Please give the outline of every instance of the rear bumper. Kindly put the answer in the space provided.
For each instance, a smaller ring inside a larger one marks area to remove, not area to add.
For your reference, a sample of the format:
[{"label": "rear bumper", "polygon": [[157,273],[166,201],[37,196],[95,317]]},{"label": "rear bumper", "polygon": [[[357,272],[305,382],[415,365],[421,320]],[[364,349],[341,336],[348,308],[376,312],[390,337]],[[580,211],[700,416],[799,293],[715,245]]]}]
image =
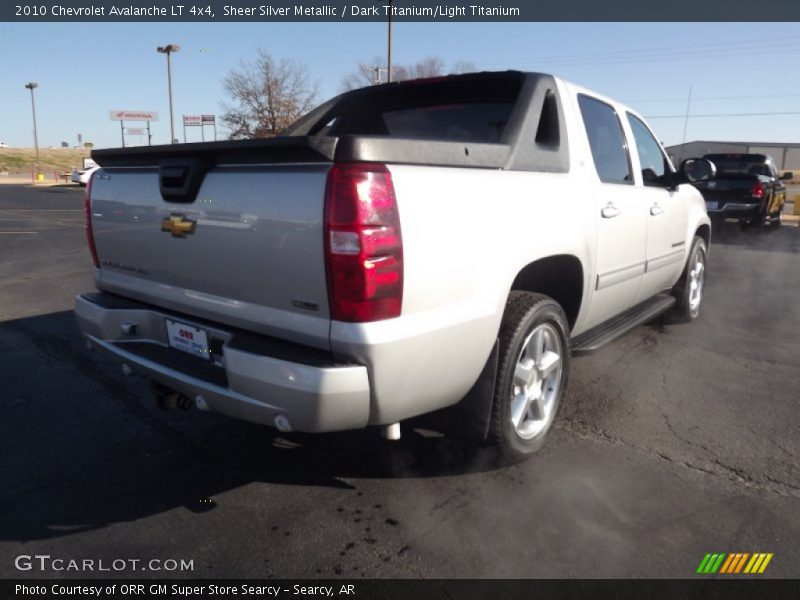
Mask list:
[{"label": "rear bumper", "polygon": [[756,218],[761,215],[762,205],[760,202],[752,203],[738,203],[728,202],[730,203],[720,204],[714,209],[712,203],[706,203],[707,212],[710,217],[733,218],[743,217],[750,218]]},{"label": "rear bumper", "polygon": [[[334,363],[331,355],[318,350],[250,334],[106,294],[85,294],[76,297],[75,312],[79,329],[93,347],[109,354],[132,370],[170,387],[196,400],[199,395],[211,410],[244,420],[274,426],[276,417],[284,416],[294,431],[323,432],[363,428],[370,418],[370,387],[367,367],[360,365]],[[203,329],[209,336],[212,360],[198,358],[168,347],[165,319],[171,319]]]}]

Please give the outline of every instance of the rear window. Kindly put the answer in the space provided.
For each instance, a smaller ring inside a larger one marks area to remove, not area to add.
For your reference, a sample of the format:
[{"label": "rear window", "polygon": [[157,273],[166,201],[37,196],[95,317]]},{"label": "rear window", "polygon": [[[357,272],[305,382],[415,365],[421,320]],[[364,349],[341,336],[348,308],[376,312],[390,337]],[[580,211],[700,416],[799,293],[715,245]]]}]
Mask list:
[{"label": "rear window", "polygon": [[705,155],[705,158],[712,161],[719,173],[738,174],[771,175],[769,166],[765,161],[764,157],[760,156],[746,155]]},{"label": "rear window", "polygon": [[521,87],[521,77],[505,74],[493,75],[481,75],[408,82],[399,85],[377,86],[342,96],[308,133],[335,136],[350,135],[381,136],[402,138],[489,143],[500,142],[515,106]]},{"label": "rear window", "polygon": [[499,142],[504,131],[513,107],[512,103],[498,103],[470,103],[424,106],[388,111],[379,115],[375,124],[377,128],[369,134],[398,137],[481,142]]}]

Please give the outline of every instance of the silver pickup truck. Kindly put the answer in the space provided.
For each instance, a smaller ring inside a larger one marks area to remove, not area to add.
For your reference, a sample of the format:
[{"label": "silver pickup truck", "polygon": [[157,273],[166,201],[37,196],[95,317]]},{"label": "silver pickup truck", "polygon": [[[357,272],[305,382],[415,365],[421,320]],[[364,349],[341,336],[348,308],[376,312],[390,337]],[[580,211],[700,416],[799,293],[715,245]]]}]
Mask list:
[{"label": "silver pickup truck", "polygon": [[150,377],[162,406],[190,405],[289,431],[322,432],[381,426],[386,438],[398,438],[401,420],[433,412],[456,432],[494,445],[506,460],[520,460],[541,447],[566,389],[571,357],[592,351],[668,309],[686,321],[698,316],[711,226],[699,191],[687,184],[688,166],[677,173],[642,117],[619,103],[549,75],[510,71],[461,75],[376,86],[345,93],[316,108],[276,139],[96,150],[91,154],[100,167],[86,191],[87,230],[98,292],[78,295],[74,313],[90,348],[110,353],[129,371]]}]

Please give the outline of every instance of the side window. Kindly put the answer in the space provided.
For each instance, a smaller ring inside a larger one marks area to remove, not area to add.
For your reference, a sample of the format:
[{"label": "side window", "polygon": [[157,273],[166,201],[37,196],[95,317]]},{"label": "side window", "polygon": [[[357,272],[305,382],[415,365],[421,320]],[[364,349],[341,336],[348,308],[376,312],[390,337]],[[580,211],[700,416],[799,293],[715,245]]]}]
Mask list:
[{"label": "side window", "polygon": [[621,124],[613,107],[596,99],[583,95],[579,95],[578,99],[596,170],[601,181],[608,183],[629,184],[633,183],[630,164]]},{"label": "side window", "polygon": [[778,178],[778,174],[777,169],[773,162],[769,159],[766,164],[767,168],[767,175],[773,178]]},{"label": "side window", "polygon": [[664,186],[664,174],[669,171],[669,166],[660,145],[642,121],[628,112],[627,117],[633,133],[642,171],[642,178],[645,186]]}]

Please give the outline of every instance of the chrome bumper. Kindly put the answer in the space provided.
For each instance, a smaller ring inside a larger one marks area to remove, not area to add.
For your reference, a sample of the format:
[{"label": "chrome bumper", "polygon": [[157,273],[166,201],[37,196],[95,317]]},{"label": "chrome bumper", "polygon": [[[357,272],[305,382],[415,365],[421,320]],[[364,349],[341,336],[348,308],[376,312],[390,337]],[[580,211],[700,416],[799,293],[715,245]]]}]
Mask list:
[{"label": "chrome bumper", "polygon": [[760,214],[762,206],[761,202],[753,203],[736,203],[731,202],[717,206],[717,208],[710,208],[708,202],[706,206],[708,216],[729,216],[733,217],[742,215],[751,216]]},{"label": "chrome bumper", "polygon": [[[88,294],[76,296],[75,313],[79,329],[94,348],[107,352],[134,372],[144,375],[186,395],[200,406],[243,420],[275,426],[277,417],[284,417],[293,431],[322,432],[364,428],[368,422],[370,409],[370,389],[367,368],[362,365],[336,364],[326,353],[308,347],[307,352],[296,345],[260,338],[215,324],[200,322],[154,307],[102,294]],[[216,344],[218,355],[212,360],[199,359],[168,346],[165,321],[169,318],[203,329]]]}]

